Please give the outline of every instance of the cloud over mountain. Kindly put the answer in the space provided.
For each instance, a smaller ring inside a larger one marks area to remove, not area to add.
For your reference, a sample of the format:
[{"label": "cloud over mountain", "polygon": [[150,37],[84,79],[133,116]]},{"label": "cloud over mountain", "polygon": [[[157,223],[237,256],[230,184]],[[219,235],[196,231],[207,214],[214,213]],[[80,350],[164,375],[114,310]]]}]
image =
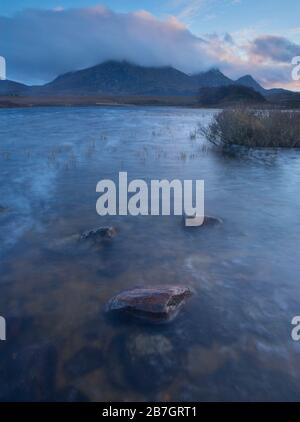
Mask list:
[{"label": "cloud over mountain", "polygon": [[206,42],[189,31],[175,18],[161,21],[145,11],[141,11],[133,13],[116,13],[99,5],[99,7],[84,9],[50,10],[27,10],[10,17],[0,17],[1,36],[0,43],[1,54],[7,58],[9,78],[21,78],[47,80],[53,78],[61,73],[94,65],[108,59],[121,60],[125,59],[141,65],[171,65],[181,70],[188,71],[196,71],[207,68],[213,65],[213,61],[206,49]]},{"label": "cloud over mountain", "polygon": [[31,9],[20,12],[10,17],[0,16],[1,35],[0,40],[0,54],[6,58],[8,78],[28,82],[43,82],[51,80],[59,74],[92,66],[107,60],[125,60],[147,66],[172,66],[186,73],[194,73],[207,70],[212,67],[218,67],[232,77],[238,77],[246,73],[250,73],[267,85],[290,80],[290,62],[293,56],[300,54],[300,47],[285,38],[268,35],[258,37],[245,41],[237,40],[234,34],[218,35],[208,35],[204,38],[195,35],[174,16],[161,20],[145,11],[126,13],[118,13],[101,6],[91,8],[43,10]]}]

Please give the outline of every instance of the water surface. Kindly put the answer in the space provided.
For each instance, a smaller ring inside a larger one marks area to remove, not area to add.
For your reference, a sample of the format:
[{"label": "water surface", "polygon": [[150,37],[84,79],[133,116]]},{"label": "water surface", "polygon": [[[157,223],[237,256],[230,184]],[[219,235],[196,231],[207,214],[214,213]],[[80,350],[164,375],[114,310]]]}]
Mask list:
[{"label": "water surface", "polygon": [[[7,319],[7,342],[0,342],[0,400],[89,400],[93,401],[152,400],[167,401],[248,400],[300,400],[300,345],[291,339],[291,317],[300,314],[299,276],[300,272],[300,151],[265,150],[242,153],[222,154],[207,146],[199,134],[193,135],[199,123],[208,124],[214,111],[153,107],[92,107],[88,108],[38,108],[0,111],[0,204],[9,209],[0,213],[0,314]],[[223,219],[223,226],[186,230],[180,217],[99,217],[96,212],[96,183],[103,178],[117,179],[119,171],[127,171],[130,179],[205,179],[206,213]],[[160,284],[177,284],[190,286],[196,293],[173,324],[153,327],[128,321],[112,321],[103,316],[103,308],[107,300],[118,291],[139,285],[146,286]],[[74,236],[96,226],[115,225],[119,234],[111,243],[100,245],[76,242]]]}]

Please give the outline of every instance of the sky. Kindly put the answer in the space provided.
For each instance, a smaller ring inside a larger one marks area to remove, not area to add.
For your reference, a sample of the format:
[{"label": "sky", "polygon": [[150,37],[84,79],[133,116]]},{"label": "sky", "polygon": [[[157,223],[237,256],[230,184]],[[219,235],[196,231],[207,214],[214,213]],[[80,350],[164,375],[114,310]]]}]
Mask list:
[{"label": "sky", "polygon": [[109,59],[128,60],[141,65],[163,66],[170,65],[187,73],[194,73],[217,67],[230,77],[237,78],[246,74],[251,74],[267,88],[282,87],[300,91],[300,83],[293,80],[291,74],[293,57],[300,56],[300,0],[114,0],[0,0],[0,55],[6,58],[8,79],[34,84],[44,83],[53,79],[59,74],[91,66]]}]

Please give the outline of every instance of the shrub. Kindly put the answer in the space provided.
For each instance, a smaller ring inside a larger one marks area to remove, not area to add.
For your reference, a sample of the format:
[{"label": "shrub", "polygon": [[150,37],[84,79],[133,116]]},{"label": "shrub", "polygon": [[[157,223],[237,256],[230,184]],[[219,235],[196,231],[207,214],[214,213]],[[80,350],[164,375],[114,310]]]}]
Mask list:
[{"label": "shrub", "polygon": [[214,116],[213,120],[208,127],[200,129],[209,141],[217,145],[225,146],[228,145],[238,145],[255,148],[260,147],[280,147],[293,148],[300,147],[300,113],[295,111],[280,111],[276,110],[270,111],[256,111],[249,109],[237,109],[233,110],[225,110]]}]

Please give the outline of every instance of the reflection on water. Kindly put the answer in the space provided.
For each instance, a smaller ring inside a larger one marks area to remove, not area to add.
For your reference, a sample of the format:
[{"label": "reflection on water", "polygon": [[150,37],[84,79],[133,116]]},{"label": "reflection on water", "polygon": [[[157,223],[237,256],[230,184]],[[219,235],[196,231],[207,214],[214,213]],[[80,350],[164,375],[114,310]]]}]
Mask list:
[{"label": "reflection on water", "polygon": [[[291,318],[300,313],[300,292],[298,284],[300,269],[299,241],[300,237],[300,151],[260,151],[221,154],[211,150],[195,132],[199,122],[207,124],[213,112],[172,108],[52,108],[0,111],[0,245],[0,314],[7,318],[7,342],[0,342],[0,400],[161,400],[300,400],[300,345],[291,340]],[[96,183],[103,178],[117,179],[119,171],[127,171],[130,179],[204,179],[206,188],[206,212],[224,219],[223,226],[186,230],[180,217],[99,217],[96,213]],[[133,322],[108,320],[102,312],[106,301],[118,291],[139,285],[148,285],[181,284],[193,288],[195,294],[179,317],[169,325],[154,327]],[[76,241],[76,234],[101,225],[115,225],[119,234],[112,242],[98,245]]]}]

